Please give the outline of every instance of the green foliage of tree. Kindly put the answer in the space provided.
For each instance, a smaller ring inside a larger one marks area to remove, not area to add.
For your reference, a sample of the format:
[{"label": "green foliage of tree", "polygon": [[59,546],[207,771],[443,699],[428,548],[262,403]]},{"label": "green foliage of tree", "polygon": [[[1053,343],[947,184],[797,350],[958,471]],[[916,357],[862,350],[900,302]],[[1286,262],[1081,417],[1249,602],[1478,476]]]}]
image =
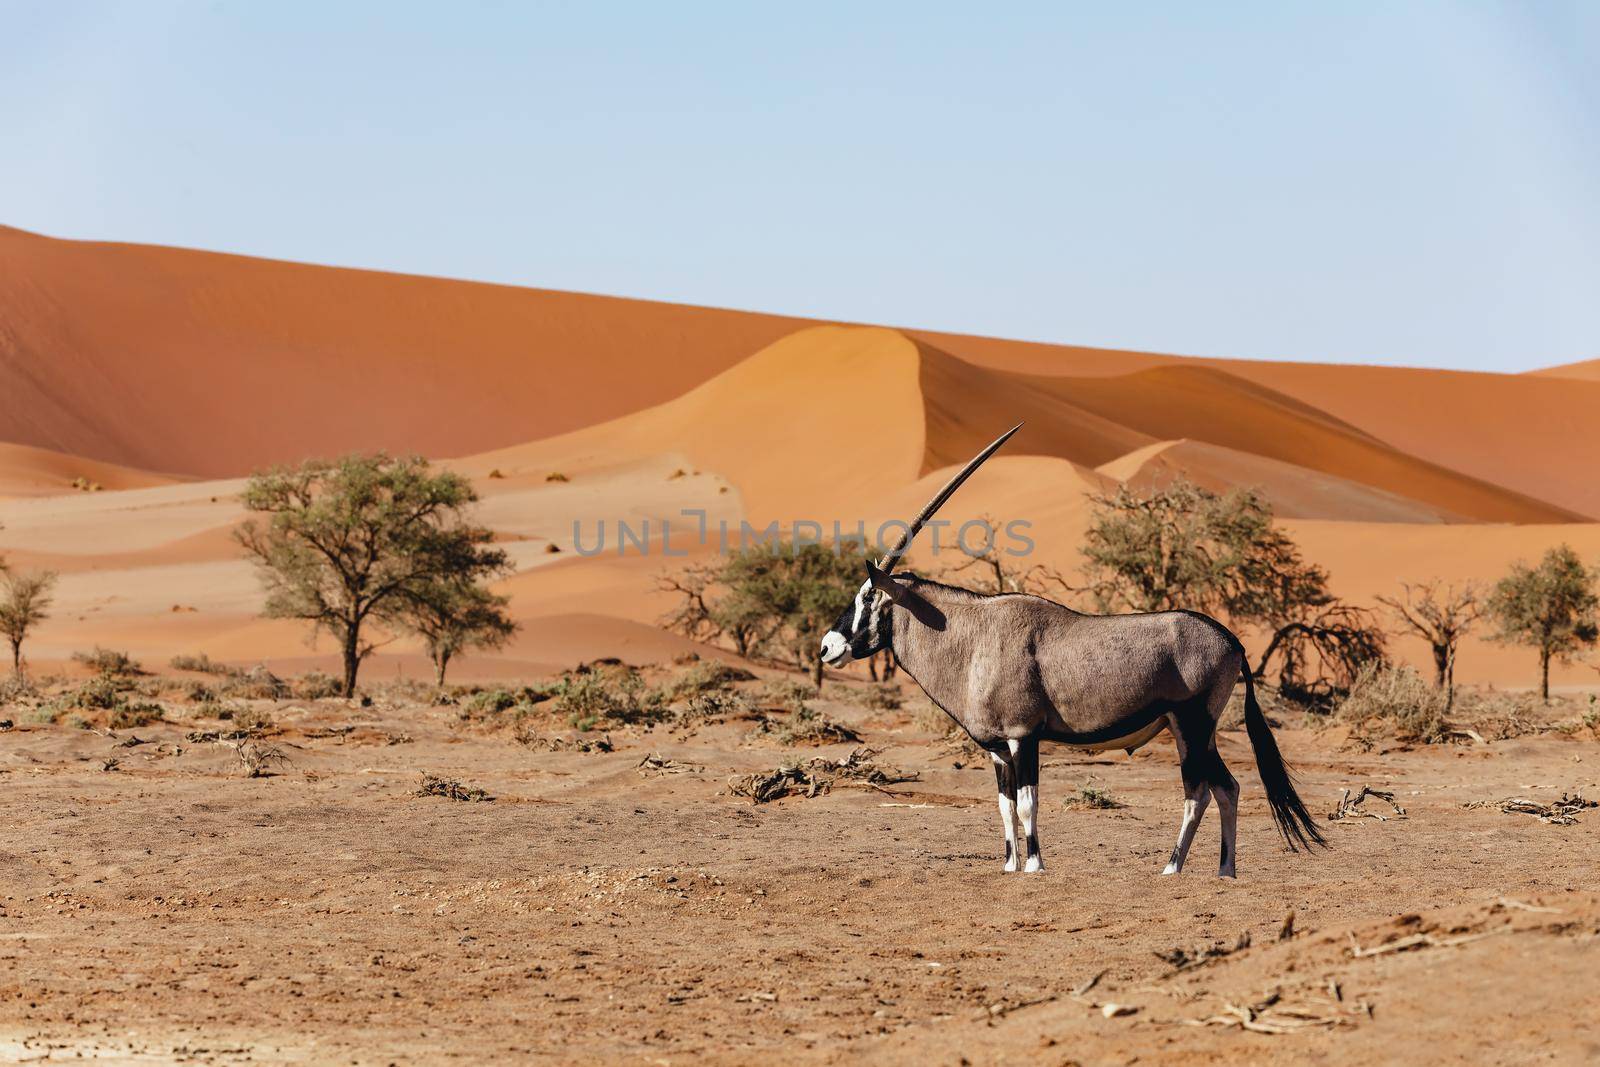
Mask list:
[{"label": "green foliage of tree", "polygon": [[1547,551],[1536,567],[1519,560],[1495,586],[1488,602],[1488,615],[1497,626],[1496,641],[1533,647],[1539,652],[1542,700],[1549,700],[1549,668],[1551,661],[1568,662],[1578,651],[1593,647],[1600,638],[1600,621],[1596,621],[1600,600],[1595,591],[1596,572],[1585,566],[1573,547],[1564,543]]},{"label": "green foliage of tree", "polygon": [[13,655],[14,672],[19,678],[22,673],[22,645],[33,628],[47,619],[57,575],[49,571],[17,571],[0,561],[0,632],[10,644]]},{"label": "green foliage of tree", "polygon": [[433,581],[409,597],[401,615],[404,625],[423,639],[425,649],[436,670],[436,685],[443,687],[450,659],[469,649],[495,649],[503,647],[519,628],[506,612],[509,598],[495,594],[470,580]]},{"label": "green foliage of tree", "polygon": [[267,595],[265,616],[310,621],[314,635],[327,631],[340,645],[343,663],[342,695],[353,697],[360,663],[375,647],[362,638],[370,625],[405,627],[407,611],[437,587],[470,584],[507,569],[505,553],[492,547],[490,530],[467,523],[464,510],[478,499],[468,480],[454,473],[434,470],[420,457],[393,458],[381,453],[307,462],[298,467],[273,469],[251,477],[241,497],[246,508],[263,518],[250,520],[236,533],[240,544],[258,565]]},{"label": "green foliage of tree", "polygon": [[1251,489],[1234,489],[1219,495],[1181,476],[1147,494],[1122,485],[1114,493],[1090,495],[1093,509],[1082,550],[1089,594],[1100,611],[1196,610],[1224,618],[1237,627],[1263,630],[1267,643],[1252,672],[1263,677],[1275,660],[1280,687],[1300,691],[1347,686],[1363,665],[1384,658],[1385,638],[1367,610],[1341,601],[1329,589],[1327,571],[1305,559],[1296,543],[1276,524],[1269,502]]},{"label": "green foliage of tree", "polygon": [[800,670],[811,670],[815,684],[821,685],[821,665],[815,653],[823,634],[853,598],[864,577],[864,552],[860,543],[805,544],[775,541],[745,547],[716,561],[699,564],[660,579],[662,589],[679,594],[679,605],[662,621],[669,628],[699,640],[727,639],[742,656],[764,655],[793,662]]}]

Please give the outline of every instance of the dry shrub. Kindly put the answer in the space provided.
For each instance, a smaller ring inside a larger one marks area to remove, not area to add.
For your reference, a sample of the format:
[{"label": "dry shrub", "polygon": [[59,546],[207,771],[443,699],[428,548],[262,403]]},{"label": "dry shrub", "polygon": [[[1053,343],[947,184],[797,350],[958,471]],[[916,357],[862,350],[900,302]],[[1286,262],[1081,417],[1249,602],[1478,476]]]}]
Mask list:
[{"label": "dry shrub", "polygon": [[891,683],[875,683],[862,688],[850,690],[850,699],[864,708],[874,710],[899,710],[903,703],[903,696],[898,686]]},{"label": "dry shrub", "polygon": [[102,674],[121,676],[132,676],[146,673],[139,664],[124,652],[96,646],[93,650],[86,652],[76,652],[71,655],[73,660]]},{"label": "dry shrub", "polygon": [[128,684],[113,673],[103,673],[57,698],[67,707],[100,710],[111,710],[122,706],[127,702],[123,692]]},{"label": "dry shrub", "polygon": [[242,699],[275,700],[287,699],[293,695],[289,685],[261,664],[241,673],[232,675],[217,687],[220,695]]},{"label": "dry shrub", "polygon": [[115,708],[109,718],[108,724],[111,729],[130,729],[146,726],[164,719],[164,710],[159,704],[147,703],[134,703]]},{"label": "dry shrub", "polygon": [[760,695],[761,707],[796,713],[806,710],[808,699],[816,695],[811,688],[783,679],[777,679],[768,682],[764,685]]},{"label": "dry shrub", "polygon": [[665,700],[660,692],[649,691],[642,676],[632,668],[622,666],[597,669],[563,676],[552,689],[553,710],[576,729],[587,731],[605,724],[651,724],[668,716]]},{"label": "dry shrub", "polygon": [[268,777],[275,773],[274,768],[288,765],[290,761],[285,753],[276,746],[253,740],[245,740],[240,742],[235,750],[238,763],[247,778],[257,778]]},{"label": "dry shrub", "polygon": [[862,739],[854,729],[829,719],[810,707],[806,706],[795,712],[787,722],[780,722],[764,716],[753,731],[756,736],[768,735],[783,745],[805,745],[814,746],[837,743],[856,743]]},{"label": "dry shrub", "polygon": [[1115,798],[1106,790],[1085,782],[1074,795],[1070,795],[1062,801],[1065,808],[1077,810],[1109,810],[1125,808],[1126,804]]},{"label": "dry shrub", "polygon": [[1359,730],[1374,722],[1388,726],[1399,738],[1426,743],[1438,743],[1448,739],[1450,732],[1444,717],[1446,696],[1407,666],[1369,664],[1361,669],[1333,716]]},{"label": "dry shrub", "polygon": [[202,673],[219,676],[236,677],[244,673],[242,669],[213,661],[206,653],[202,652],[194,655],[175,655],[169,662],[171,669]]},{"label": "dry shrub", "polygon": [[328,674],[315,670],[304,673],[293,681],[292,690],[295,698],[303,700],[315,700],[339,697],[342,693],[342,682]]},{"label": "dry shrub", "polygon": [[747,670],[716,660],[704,660],[695,663],[676,677],[666,688],[666,699],[674,700],[697,693],[730,689],[735,683],[753,681],[755,676]]},{"label": "dry shrub", "polygon": [[483,789],[465,786],[457,780],[445,778],[441,776],[424,773],[420,788],[413,794],[420,797],[435,796],[463,802],[488,802],[495,799]]},{"label": "dry shrub", "polygon": [[676,712],[672,724],[675,729],[686,732],[691,732],[710,724],[745,715],[751,710],[749,702],[739,693],[711,691],[693,694]]},{"label": "dry shrub", "polygon": [[263,709],[249,706],[237,706],[232,711],[231,720],[235,729],[248,734],[263,734],[275,727],[270,713]]}]

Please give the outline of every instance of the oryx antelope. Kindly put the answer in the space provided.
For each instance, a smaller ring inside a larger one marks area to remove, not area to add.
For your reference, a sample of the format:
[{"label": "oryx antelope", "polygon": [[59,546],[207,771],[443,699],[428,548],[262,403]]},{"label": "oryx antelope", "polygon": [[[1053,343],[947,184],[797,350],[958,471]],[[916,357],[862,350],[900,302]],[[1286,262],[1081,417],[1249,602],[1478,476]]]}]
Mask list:
[{"label": "oryx antelope", "polygon": [[1216,725],[1239,678],[1245,684],[1245,724],[1274,820],[1290,848],[1324,842],[1299,796],[1255,696],[1243,647],[1235,635],[1217,620],[1191,610],[1104,616],[1083,614],[1039,596],[1016,593],[985,595],[892,571],[919,530],[970,475],[1020,427],[1020,423],[983,450],[932,499],[879,564],[867,563],[867,580],[821,643],[822,662],[836,667],[889,648],[903,670],[993,758],[1005,844],[1005,871],[1019,868],[1016,821],[1022,820],[1026,871],[1043,870],[1036,830],[1040,745],[1045,740],[1083,748],[1136,750],[1166,729],[1176,741],[1185,796],[1181,827],[1164,875],[1181,871],[1203,812],[1214,796],[1222,819],[1219,876],[1234,877],[1239,784],[1222,761],[1215,744]]}]

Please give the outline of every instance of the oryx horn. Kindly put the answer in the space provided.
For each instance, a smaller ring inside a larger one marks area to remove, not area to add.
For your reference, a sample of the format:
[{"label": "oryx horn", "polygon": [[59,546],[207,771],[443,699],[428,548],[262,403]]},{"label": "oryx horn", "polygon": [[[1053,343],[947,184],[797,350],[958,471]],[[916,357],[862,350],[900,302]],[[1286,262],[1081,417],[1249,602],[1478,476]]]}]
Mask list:
[{"label": "oryx horn", "polygon": [[922,527],[970,476],[985,461],[1024,425],[1019,423],[995,440],[979,453],[936,494],[911,523],[894,548],[890,549],[878,566],[884,572],[890,572],[902,557]]}]

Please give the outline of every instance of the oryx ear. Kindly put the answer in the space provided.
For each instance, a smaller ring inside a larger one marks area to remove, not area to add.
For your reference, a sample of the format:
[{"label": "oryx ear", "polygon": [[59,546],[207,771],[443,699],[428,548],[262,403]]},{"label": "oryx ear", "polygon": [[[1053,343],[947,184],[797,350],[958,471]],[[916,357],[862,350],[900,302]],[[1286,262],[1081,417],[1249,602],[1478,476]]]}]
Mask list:
[{"label": "oryx ear", "polygon": [[905,595],[906,591],[905,587],[895,581],[893,577],[868,560],[866,563],[869,579],[874,588],[885,594],[892,601],[899,602]]}]

